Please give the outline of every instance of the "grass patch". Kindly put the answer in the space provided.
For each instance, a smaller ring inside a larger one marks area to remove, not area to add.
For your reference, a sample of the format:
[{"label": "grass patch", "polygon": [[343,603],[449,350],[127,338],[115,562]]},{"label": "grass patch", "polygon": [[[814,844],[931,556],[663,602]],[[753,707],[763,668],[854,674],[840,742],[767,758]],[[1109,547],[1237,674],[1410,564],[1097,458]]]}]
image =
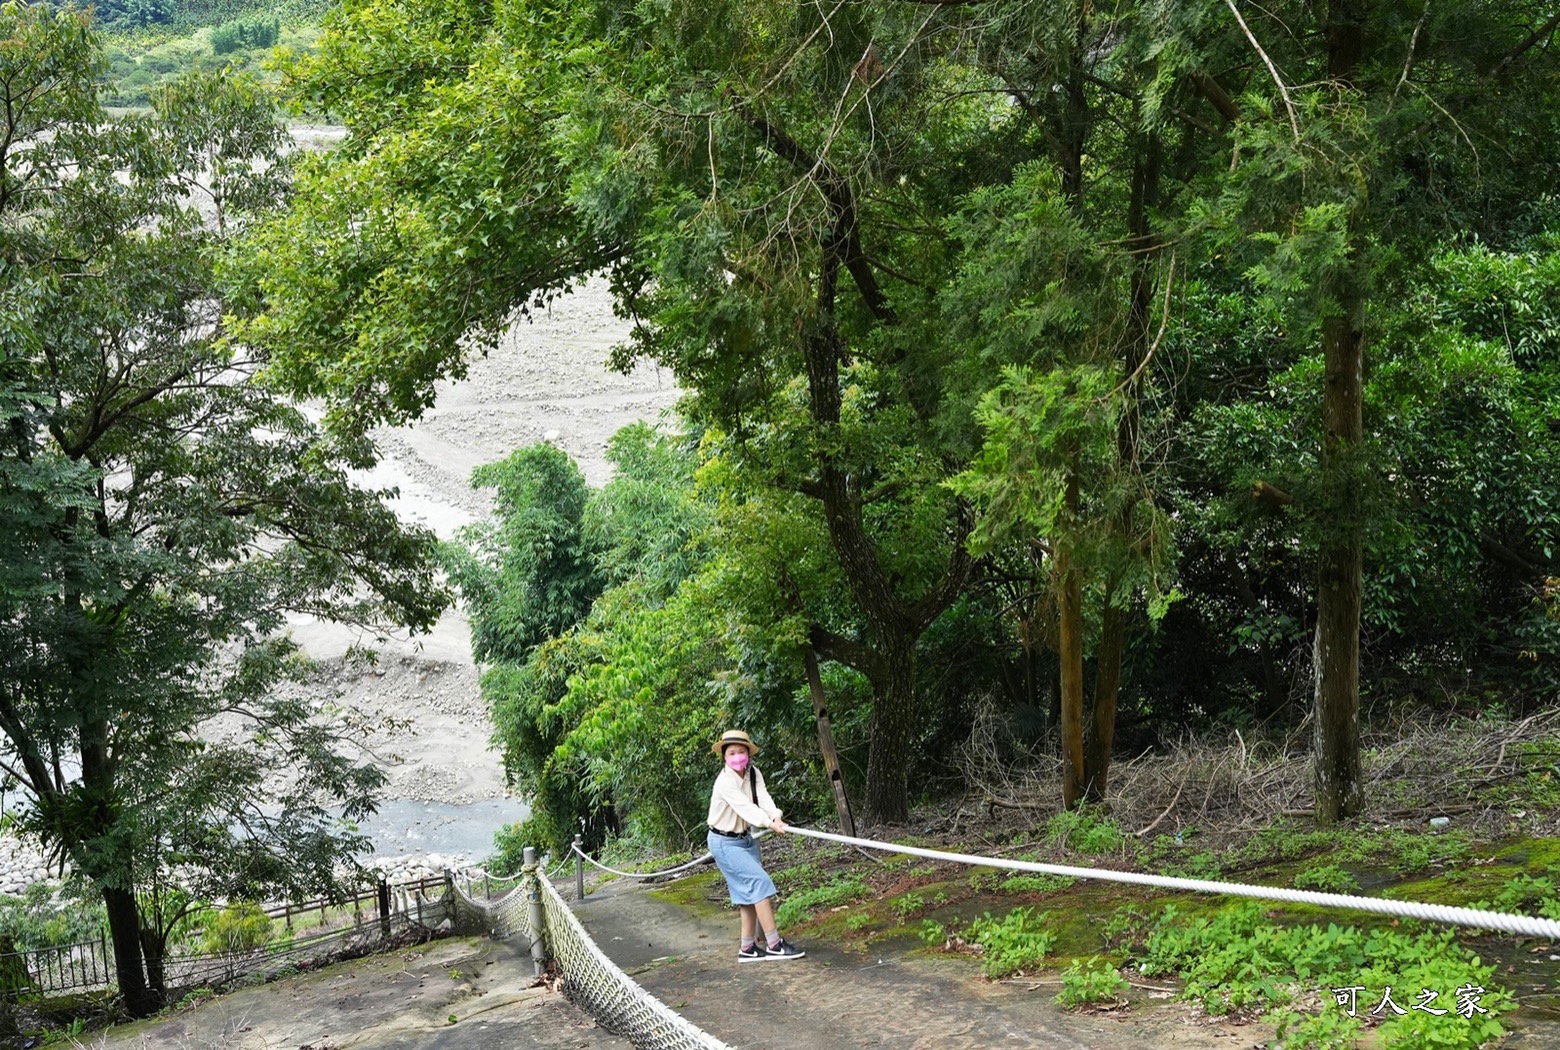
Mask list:
[{"label": "grass patch", "polygon": [[995,888],[1005,893],[1042,892],[1053,892],[1071,887],[1077,882],[1075,878],[1044,873],[1015,875],[1002,880]]},{"label": "grass patch", "polygon": [[787,899],[776,909],[776,921],[781,928],[789,928],[810,920],[818,909],[847,903],[870,896],[872,891],[863,881],[854,876],[844,876],[812,889],[802,891]]}]

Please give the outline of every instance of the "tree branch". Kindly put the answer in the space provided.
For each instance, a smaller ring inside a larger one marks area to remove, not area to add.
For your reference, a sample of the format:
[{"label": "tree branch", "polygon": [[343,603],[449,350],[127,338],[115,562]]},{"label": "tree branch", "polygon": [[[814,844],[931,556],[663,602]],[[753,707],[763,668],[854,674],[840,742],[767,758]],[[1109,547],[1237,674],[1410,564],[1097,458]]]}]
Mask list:
[{"label": "tree branch", "polygon": [[1253,483],[1251,497],[1268,510],[1276,511],[1285,506],[1292,505],[1295,501],[1294,497],[1289,493],[1262,480],[1258,480]]},{"label": "tree branch", "polygon": [[1201,70],[1195,70],[1190,74],[1193,85],[1219,112],[1230,123],[1237,123],[1241,117],[1241,110],[1239,105],[1229,94],[1211,75]]},{"label": "tree branch", "polygon": [[809,178],[822,194],[835,220],[831,235],[840,246],[840,259],[875,319],[884,324],[897,324],[897,316],[877,280],[871,264],[861,247],[859,215],[854,196],[846,179],[823,158],[814,156],[786,132],[755,111],[745,100],[733,96],[735,109],[773,152]]},{"label": "tree branch", "polygon": [[1249,42],[1262,59],[1280,93],[1286,109],[1296,144],[1301,138],[1297,116],[1289,91],[1273,61],[1259,43],[1236,6],[1234,0],[1224,0],[1236,19]]},{"label": "tree branch", "polygon": [[1488,535],[1484,535],[1479,538],[1480,548],[1493,559],[1522,576],[1546,576],[1547,572],[1544,566],[1528,560],[1519,553],[1493,537]]},{"label": "tree branch", "polygon": [[810,644],[815,651],[827,659],[846,665],[873,679],[881,673],[881,663],[872,649],[860,641],[846,637],[814,623],[809,625],[808,631]]},{"label": "tree branch", "polygon": [[1503,73],[1519,58],[1533,47],[1555,32],[1560,25],[1560,9],[1513,49],[1501,58],[1491,70],[1490,75],[1497,76]]}]

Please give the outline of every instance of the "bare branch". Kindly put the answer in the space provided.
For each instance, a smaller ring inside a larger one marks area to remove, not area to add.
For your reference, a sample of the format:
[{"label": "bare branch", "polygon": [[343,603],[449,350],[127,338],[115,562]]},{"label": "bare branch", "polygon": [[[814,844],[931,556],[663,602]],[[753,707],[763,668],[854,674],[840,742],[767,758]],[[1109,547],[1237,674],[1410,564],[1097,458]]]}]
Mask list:
[{"label": "bare branch", "polygon": [[1430,9],[1431,0],[1425,0],[1421,15],[1412,33],[1400,78],[1393,90],[1392,99],[1394,103],[1398,95],[1410,75],[1414,61],[1417,42],[1426,22]]},{"label": "bare branch", "polygon": [[1289,91],[1273,61],[1261,46],[1236,6],[1234,0],[1224,0],[1233,14],[1251,45],[1266,65],[1275,84],[1278,88],[1287,111],[1295,141],[1299,143],[1301,139],[1297,115]]}]

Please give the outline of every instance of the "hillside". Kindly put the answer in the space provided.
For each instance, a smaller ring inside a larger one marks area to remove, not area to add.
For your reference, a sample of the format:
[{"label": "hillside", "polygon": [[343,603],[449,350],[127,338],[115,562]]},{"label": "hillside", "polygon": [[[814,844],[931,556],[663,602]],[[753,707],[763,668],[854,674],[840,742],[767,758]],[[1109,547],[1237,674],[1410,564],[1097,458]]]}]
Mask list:
[{"label": "hillside", "polygon": [[191,70],[229,67],[267,78],[273,77],[265,61],[277,47],[296,52],[310,50],[318,37],[321,18],[330,5],[324,0],[281,0],[280,4],[248,0],[211,0],[204,2],[178,2],[174,0],[104,0],[93,5],[94,23],[104,37],[108,104],[129,108],[147,106],[158,86]]}]

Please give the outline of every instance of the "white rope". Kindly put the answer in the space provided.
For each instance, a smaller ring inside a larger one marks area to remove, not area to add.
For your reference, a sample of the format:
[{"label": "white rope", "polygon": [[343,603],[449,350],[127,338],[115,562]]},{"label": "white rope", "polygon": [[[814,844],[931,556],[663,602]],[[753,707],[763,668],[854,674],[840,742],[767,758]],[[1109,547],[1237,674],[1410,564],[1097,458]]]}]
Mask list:
[{"label": "white rope", "polygon": [[1258,898],[1377,913],[1537,937],[1551,941],[1560,941],[1560,922],[1548,919],[1491,912],[1478,909],[1274,887],[1260,886],[1121,871],[992,858],[906,846],[789,826],[787,833],[861,847],[962,864],[1159,887],[1167,889]]},{"label": "white rope", "polygon": [[[695,867],[713,859],[713,854],[707,851],[699,857],[678,866],[660,871],[647,873],[623,871],[609,867],[595,860],[580,850],[578,846],[573,846],[572,849],[575,854],[595,867],[607,872],[624,877],[642,879],[651,879],[667,877]],[[770,833],[766,829],[753,832],[752,836],[756,841],[765,837]]]},{"label": "white rope", "polygon": [[576,855],[600,870],[624,877],[639,879],[651,879],[665,877],[675,874],[702,864],[713,859],[713,855],[708,852],[697,858],[676,867],[661,871],[648,873],[624,871],[607,866],[593,859],[575,846],[573,850]]}]

